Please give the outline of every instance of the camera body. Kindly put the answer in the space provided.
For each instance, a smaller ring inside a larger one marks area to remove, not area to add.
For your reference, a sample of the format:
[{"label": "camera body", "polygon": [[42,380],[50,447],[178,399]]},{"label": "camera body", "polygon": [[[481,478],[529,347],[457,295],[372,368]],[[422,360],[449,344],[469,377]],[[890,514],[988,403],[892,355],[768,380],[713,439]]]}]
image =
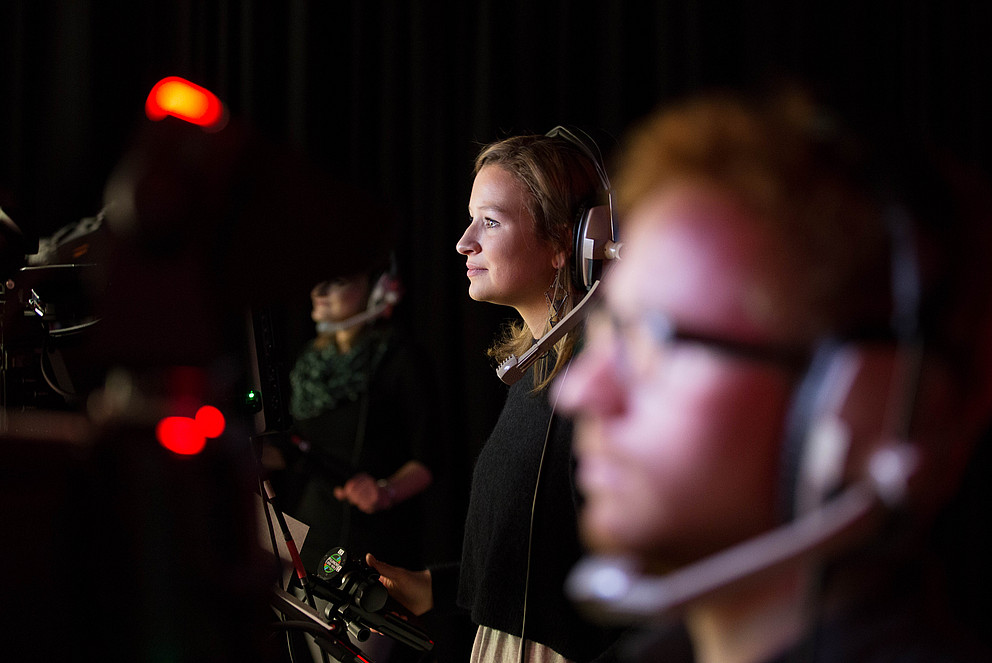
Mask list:
[{"label": "camera body", "polygon": [[366,641],[374,630],[416,650],[427,651],[433,648],[433,642],[429,635],[415,625],[412,616],[408,614],[396,603],[388,608],[389,594],[379,580],[379,574],[366,564],[362,556],[352,556],[343,546],[330,549],[323,557],[318,572],[309,576],[314,595],[328,601],[323,611],[323,618],[328,624],[343,626],[350,637],[360,642]]},{"label": "camera body", "polygon": [[379,580],[379,574],[366,564],[363,559],[352,557],[343,547],[336,547],[327,552],[323,558],[316,576],[318,580],[316,586],[331,589],[338,599],[342,595],[349,598],[352,603],[363,610],[370,612],[378,612],[385,607],[389,594]]}]

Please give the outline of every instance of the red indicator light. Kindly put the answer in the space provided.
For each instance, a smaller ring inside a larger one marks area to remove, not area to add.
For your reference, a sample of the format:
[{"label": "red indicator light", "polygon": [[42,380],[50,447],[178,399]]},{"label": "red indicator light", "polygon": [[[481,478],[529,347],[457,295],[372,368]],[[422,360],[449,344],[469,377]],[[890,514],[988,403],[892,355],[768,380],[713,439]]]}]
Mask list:
[{"label": "red indicator light", "polygon": [[182,455],[194,455],[200,453],[205,447],[207,438],[217,438],[223,433],[226,423],[223,414],[215,407],[207,405],[199,408],[194,418],[183,416],[169,416],[160,420],[156,428],[156,437],[161,445],[172,452]]},{"label": "red indicator light", "polygon": [[224,107],[216,95],[204,88],[180,77],[173,76],[162,79],[152,88],[145,105],[146,114],[151,120],[159,121],[168,116],[173,116],[202,127],[210,132],[220,130],[226,123],[226,115]]},{"label": "red indicator light", "polygon": [[222,413],[215,407],[207,405],[199,408],[195,416],[195,421],[197,429],[207,438],[214,438],[218,437],[223,433],[225,426],[225,419]]},{"label": "red indicator light", "polygon": [[177,416],[171,416],[161,419],[156,428],[156,437],[161,445],[173,452],[182,455],[194,455],[202,451],[206,443],[206,438],[199,430],[193,418]]}]

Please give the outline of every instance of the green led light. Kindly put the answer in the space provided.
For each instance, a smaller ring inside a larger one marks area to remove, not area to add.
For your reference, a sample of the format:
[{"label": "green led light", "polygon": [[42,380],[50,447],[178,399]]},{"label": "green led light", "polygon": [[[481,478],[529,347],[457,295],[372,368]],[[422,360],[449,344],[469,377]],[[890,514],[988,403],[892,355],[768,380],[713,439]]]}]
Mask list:
[{"label": "green led light", "polygon": [[244,401],[246,406],[251,410],[257,412],[261,407],[261,395],[257,390],[249,389],[245,394]]}]

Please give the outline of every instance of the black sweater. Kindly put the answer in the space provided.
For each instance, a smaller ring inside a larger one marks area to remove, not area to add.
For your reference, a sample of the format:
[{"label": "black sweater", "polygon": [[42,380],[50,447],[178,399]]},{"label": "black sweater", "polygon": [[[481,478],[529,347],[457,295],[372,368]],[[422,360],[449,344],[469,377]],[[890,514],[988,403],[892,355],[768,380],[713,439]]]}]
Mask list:
[{"label": "black sweater", "polygon": [[[578,498],[574,484],[574,461],[571,451],[571,425],[564,417],[553,416],[546,391],[532,396],[533,381],[530,373],[510,388],[507,400],[495,427],[476,461],[466,522],[460,567],[432,568],[436,604],[440,607],[454,602],[457,573],[457,605],[470,611],[473,622],[519,636],[524,618],[524,600],[532,506],[537,488],[524,638],[547,645],[572,661],[592,661],[609,647],[616,636],[581,618],[563,592],[566,576],[582,554],[577,529]],[[547,446],[538,485],[538,472],[547,435]]]}]

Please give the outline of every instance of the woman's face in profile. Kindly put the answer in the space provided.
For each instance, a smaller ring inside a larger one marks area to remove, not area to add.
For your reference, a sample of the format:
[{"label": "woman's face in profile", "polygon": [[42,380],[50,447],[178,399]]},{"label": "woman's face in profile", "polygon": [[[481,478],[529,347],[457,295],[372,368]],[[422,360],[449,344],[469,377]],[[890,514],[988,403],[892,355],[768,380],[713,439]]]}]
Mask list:
[{"label": "woman's face in profile", "polygon": [[555,251],[551,246],[537,238],[534,217],[527,205],[530,195],[524,183],[508,170],[496,165],[487,165],[482,168],[475,178],[469,204],[470,222],[456,246],[459,253],[466,256],[466,272],[469,282],[469,295],[475,300],[510,306],[520,309],[535,306],[539,309],[547,306],[544,294],[553,280],[556,269],[554,265]]},{"label": "woman's face in profile", "polygon": [[357,314],[365,309],[369,293],[369,285],[368,276],[363,274],[340,278],[318,284],[311,292],[312,308],[311,318],[316,322],[339,322]]}]

